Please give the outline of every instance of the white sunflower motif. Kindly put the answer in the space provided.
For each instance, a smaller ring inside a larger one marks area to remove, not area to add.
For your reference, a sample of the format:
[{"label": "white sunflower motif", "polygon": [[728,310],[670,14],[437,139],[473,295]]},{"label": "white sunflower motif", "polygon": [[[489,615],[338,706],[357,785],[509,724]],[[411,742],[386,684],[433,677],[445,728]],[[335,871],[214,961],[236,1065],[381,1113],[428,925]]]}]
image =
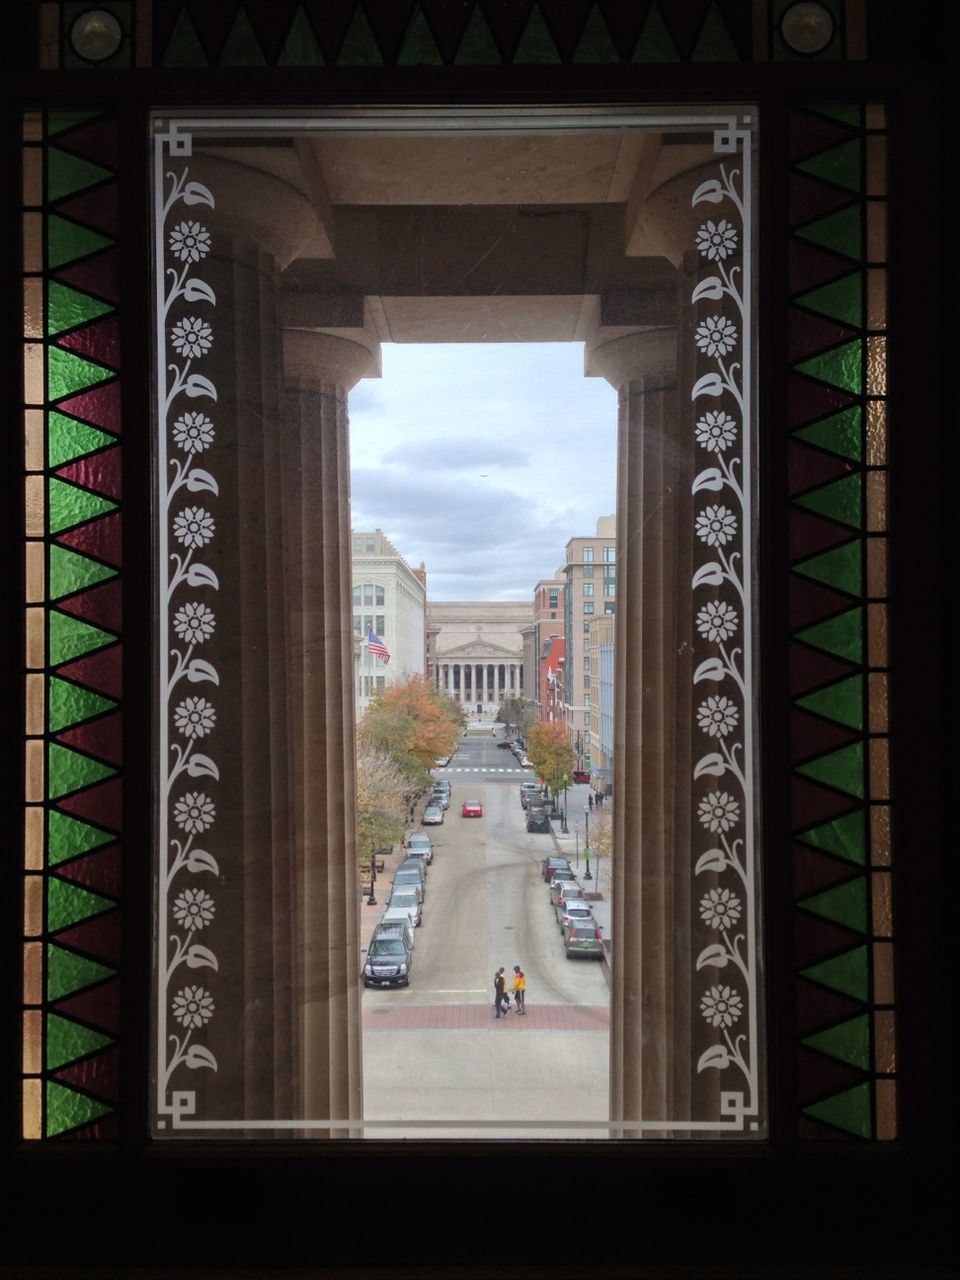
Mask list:
[{"label": "white sunflower motif", "polygon": [[737,611],[727,603],[718,600],[709,602],[698,611],[696,620],[698,632],[710,641],[723,643],[736,633],[739,623],[739,617]]},{"label": "white sunflower motif", "polygon": [[720,315],[713,315],[697,326],[695,337],[697,347],[710,357],[725,356],[735,347],[738,336],[738,329],[727,317]]},{"label": "white sunflower motif", "polygon": [[711,261],[724,260],[735,251],[737,244],[737,231],[725,218],[716,223],[708,219],[697,231],[696,245],[701,255]]},{"label": "white sunflower motif", "polygon": [[173,904],[172,912],[175,919],[181,926],[191,932],[201,930],[212,922],[215,912],[215,904],[213,898],[203,890],[187,888],[178,895]]},{"label": "white sunflower motif", "polygon": [[711,889],[700,901],[700,916],[709,927],[717,930],[734,926],[739,921],[741,914],[741,904],[739,898],[726,888],[716,889]]},{"label": "white sunflower motif", "polygon": [[172,1012],[175,1019],[185,1028],[199,1029],[212,1018],[215,1007],[212,997],[202,986],[188,986],[181,989],[172,1000]]},{"label": "white sunflower motif", "polygon": [[200,548],[211,540],[215,532],[215,523],[212,516],[202,507],[186,507],[173,521],[173,534],[181,544],[189,548]]},{"label": "white sunflower motif", "polygon": [[186,317],[176,323],[171,331],[170,339],[173,347],[184,358],[200,357],[210,350],[213,340],[213,334],[210,325],[198,317]]},{"label": "white sunflower motif", "polygon": [[737,516],[724,505],[707,506],[705,511],[696,518],[696,531],[698,539],[710,546],[724,546],[735,537],[737,530]]},{"label": "white sunflower motif", "polygon": [[725,696],[710,696],[697,709],[699,727],[711,737],[725,737],[738,725],[739,711],[735,704]]},{"label": "white sunflower motif", "polygon": [[726,451],[736,439],[737,427],[735,420],[723,411],[709,411],[696,422],[696,442],[710,452],[718,453]]},{"label": "white sunflower motif", "polygon": [[176,611],[173,621],[174,630],[179,638],[189,644],[202,644],[213,635],[216,623],[215,613],[206,605],[198,602],[187,602]]},{"label": "white sunflower motif", "polygon": [[210,419],[201,412],[185,412],[173,424],[173,437],[175,444],[188,454],[199,454],[212,445],[215,434],[214,426]]},{"label": "white sunflower motif", "polygon": [[701,1013],[705,1020],[714,1027],[729,1027],[739,1020],[743,1012],[741,996],[729,986],[713,986],[702,996],[700,1005]]},{"label": "white sunflower motif", "polygon": [[710,832],[727,832],[740,820],[740,810],[738,802],[727,792],[711,792],[700,801],[698,808],[698,819]]},{"label": "white sunflower motif", "polygon": [[174,722],[176,727],[186,738],[203,738],[214,728],[216,720],[216,710],[206,699],[198,697],[188,697],[178,704],[174,713]]},{"label": "white sunflower motif", "polygon": [[188,834],[200,834],[213,825],[216,814],[215,805],[205,793],[188,793],[176,802],[174,809],[174,819],[177,825]]},{"label": "white sunflower motif", "polygon": [[210,252],[211,244],[209,232],[196,221],[182,221],[170,232],[169,245],[172,255],[182,262],[198,262]]}]

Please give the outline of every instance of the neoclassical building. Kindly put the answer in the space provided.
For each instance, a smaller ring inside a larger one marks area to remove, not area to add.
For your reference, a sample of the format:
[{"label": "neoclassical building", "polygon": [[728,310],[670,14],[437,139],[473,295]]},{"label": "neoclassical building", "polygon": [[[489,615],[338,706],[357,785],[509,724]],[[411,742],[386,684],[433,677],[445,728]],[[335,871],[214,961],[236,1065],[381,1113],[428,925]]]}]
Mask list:
[{"label": "neoclassical building", "polygon": [[[412,569],[382,530],[364,531],[352,530],[352,619],[354,643],[356,711],[359,719],[376,693],[394,681],[403,681],[414,675],[423,675],[425,668],[425,641],[426,575],[423,565],[417,570]],[[384,643],[389,653],[389,663],[369,650],[367,637],[372,633]]]},{"label": "neoclassical building", "polygon": [[427,676],[434,684],[463,705],[464,710],[474,714],[494,714],[505,700],[523,695],[523,628],[531,622],[532,612],[530,604],[497,602],[431,602],[428,606],[428,625],[434,636],[432,666]]}]

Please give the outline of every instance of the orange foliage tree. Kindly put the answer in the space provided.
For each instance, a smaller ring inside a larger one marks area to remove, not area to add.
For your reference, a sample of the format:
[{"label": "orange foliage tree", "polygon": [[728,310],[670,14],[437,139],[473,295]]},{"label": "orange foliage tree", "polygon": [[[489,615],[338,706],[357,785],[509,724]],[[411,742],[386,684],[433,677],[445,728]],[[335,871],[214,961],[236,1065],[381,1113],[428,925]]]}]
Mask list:
[{"label": "orange foliage tree", "polygon": [[566,727],[562,721],[539,721],[531,727],[528,741],[527,754],[540,776],[549,787],[555,800],[559,792],[571,784],[576,758],[575,753],[570,743]]},{"label": "orange foliage tree", "polygon": [[357,731],[360,741],[389,755],[412,784],[422,787],[429,779],[429,772],[437,757],[453,754],[462,728],[462,715],[459,705],[445,694],[434,688],[421,676],[414,676],[404,682],[392,684],[378,694],[368,707]]}]

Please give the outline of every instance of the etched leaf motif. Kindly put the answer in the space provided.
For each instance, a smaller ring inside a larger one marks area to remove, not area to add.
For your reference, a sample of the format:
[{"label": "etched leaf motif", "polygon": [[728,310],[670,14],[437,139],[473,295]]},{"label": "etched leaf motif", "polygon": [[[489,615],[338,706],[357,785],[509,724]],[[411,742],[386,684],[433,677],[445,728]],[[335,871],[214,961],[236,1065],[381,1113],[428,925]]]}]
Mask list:
[{"label": "etched leaf motif", "polygon": [[692,589],[704,585],[717,586],[721,585],[724,579],[722,567],[718,562],[709,562],[698,569],[692,580]]},{"label": "etched leaf motif", "polygon": [[727,765],[723,757],[718,753],[709,753],[701,758],[696,764],[693,775],[694,779],[706,775],[720,777],[727,771]]},{"label": "etched leaf motif", "polygon": [[210,776],[219,781],[219,771],[212,759],[201,753],[190,757],[186,765],[186,770],[189,776],[194,777]]},{"label": "etched leaf motif", "polygon": [[194,1044],[189,1046],[183,1061],[186,1066],[191,1069],[205,1068],[217,1071],[218,1067],[217,1060],[211,1051],[203,1046]]},{"label": "etched leaf motif", "polygon": [[198,374],[191,374],[187,380],[184,389],[186,395],[192,398],[204,396],[217,401],[217,392],[213,383],[207,378]]},{"label": "etched leaf motif", "polygon": [[187,302],[206,301],[216,306],[216,295],[211,286],[204,281],[196,278],[189,278],[184,285],[184,297]]},{"label": "etched leaf motif", "polygon": [[187,869],[195,874],[204,871],[219,875],[219,865],[211,853],[201,849],[193,849],[190,853],[186,863]]},{"label": "etched leaf motif", "polygon": [[723,286],[719,277],[712,276],[704,279],[695,288],[691,296],[691,302],[695,303],[701,299],[720,300],[723,295]]},{"label": "etched leaf motif", "polygon": [[730,1062],[729,1052],[724,1045],[715,1045],[704,1052],[698,1060],[697,1067],[698,1073],[708,1068],[723,1069],[729,1066]]},{"label": "etched leaf motif", "polygon": [[703,202],[720,203],[724,197],[723,189],[718,179],[710,179],[698,186],[691,197],[691,208]]},{"label": "etched leaf motif", "polygon": [[194,587],[209,586],[216,590],[219,590],[219,580],[214,570],[201,563],[192,563],[189,567],[186,577],[187,584]]},{"label": "etched leaf motif", "polygon": [[219,490],[217,482],[213,476],[205,470],[198,468],[194,468],[188,472],[185,483],[188,490],[192,492],[210,492],[219,497]]},{"label": "etched leaf motif", "polygon": [[703,680],[722,681],[726,676],[727,672],[720,658],[713,657],[705,660],[696,668],[693,677],[693,684],[698,683]]},{"label": "etched leaf motif", "polygon": [[185,960],[188,967],[193,969],[207,967],[218,971],[218,962],[216,956],[210,949],[199,944],[193,944],[188,949],[185,956]]},{"label": "etched leaf motif", "polygon": [[698,859],[695,865],[694,874],[698,875],[706,871],[715,872],[722,872],[726,865],[726,858],[722,849],[715,847],[703,853]]},{"label": "etched leaf motif", "polygon": [[698,379],[691,390],[691,400],[695,400],[701,396],[708,395],[715,397],[723,393],[724,385],[720,375],[715,372],[711,372]]},{"label": "etched leaf motif", "polygon": [[693,481],[691,492],[695,494],[703,490],[719,491],[723,488],[724,480],[722,474],[718,468],[710,467],[701,472]]},{"label": "etched leaf motif", "polygon": [[206,204],[213,209],[215,206],[214,196],[206,186],[196,181],[190,181],[185,185],[181,198],[186,205]]},{"label": "etched leaf motif", "polygon": [[186,676],[189,681],[194,683],[203,682],[210,682],[219,686],[219,676],[215,668],[208,662],[198,658],[191,660],[186,670]]},{"label": "etched leaf motif", "polygon": [[725,967],[729,960],[729,955],[723,945],[717,943],[709,945],[699,955],[696,962],[697,972],[708,965],[719,968]]}]

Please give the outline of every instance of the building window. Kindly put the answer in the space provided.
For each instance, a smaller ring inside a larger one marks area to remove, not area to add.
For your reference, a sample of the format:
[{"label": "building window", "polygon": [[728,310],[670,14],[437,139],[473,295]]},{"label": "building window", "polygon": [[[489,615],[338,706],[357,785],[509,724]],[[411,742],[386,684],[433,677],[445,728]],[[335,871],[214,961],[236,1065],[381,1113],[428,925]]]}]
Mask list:
[{"label": "building window", "polygon": [[615,563],[616,555],[616,550],[615,546],[603,546],[603,561],[606,563]]},{"label": "building window", "polygon": [[593,597],[594,593],[594,583],[584,583],[582,587],[584,597]]},{"label": "building window", "polygon": [[583,678],[583,683],[585,691],[590,688],[590,676],[585,674]]},{"label": "building window", "polygon": [[375,550],[375,540],[372,538],[368,538],[366,542],[366,549],[367,553],[373,553]]},{"label": "building window", "polygon": [[591,601],[584,602],[583,611],[585,615],[589,615],[594,613],[594,603]]},{"label": "building window", "polygon": [[615,581],[604,581],[604,593],[605,597],[615,597],[616,591]]},{"label": "building window", "polygon": [[355,636],[359,636],[362,634],[361,627],[361,616],[358,614],[353,614],[353,628]]},{"label": "building window", "polygon": [[374,604],[373,589],[372,584],[364,584],[363,589],[363,603],[368,606]]},{"label": "building window", "polygon": [[583,548],[582,553],[582,562],[585,564],[591,564],[594,559],[594,551],[592,547],[588,546]]},{"label": "building window", "polygon": [[606,603],[604,606],[604,614],[609,615],[615,615],[615,604],[611,603]]},{"label": "building window", "polygon": [[353,589],[353,604],[358,607],[362,602],[362,588],[356,585]]},{"label": "building window", "polygon": [[385,589],[381,586],[375,586],[375,604],[381,606],[385,604]]},{"label": "building window", "polygon": [[590,671],[590,664],[591,660],[589,656],[585,656],[583,660],[583,666],[585,671]]},{"label": "building window", "polygon": [[385,629],[385,615],[375,615],[375,632],[382,640]]},{"label": "building window", "polygon": [[381,691],[385,689],[385,676],[376,676],[376,687],[377,691]]},{"label": "building window", "polygon": [[584,578],[592,578],[594,573],[593,565],[587,564],[583,565],[582,573]]},{"label": "building window", "polygon": [[549,592],[549,607],[555,610],[558,606],[558,591],[552,588]]},{"label": "building window", "polygon": [[585,713],[583,719],[584,729],[590,729],[591,725],[591,719],[589,713]]},{"label": "building window", "polygon": [[557,618],[557,613],[555,612],[551,612],[550,616],[551,620],[556,620]]}]

